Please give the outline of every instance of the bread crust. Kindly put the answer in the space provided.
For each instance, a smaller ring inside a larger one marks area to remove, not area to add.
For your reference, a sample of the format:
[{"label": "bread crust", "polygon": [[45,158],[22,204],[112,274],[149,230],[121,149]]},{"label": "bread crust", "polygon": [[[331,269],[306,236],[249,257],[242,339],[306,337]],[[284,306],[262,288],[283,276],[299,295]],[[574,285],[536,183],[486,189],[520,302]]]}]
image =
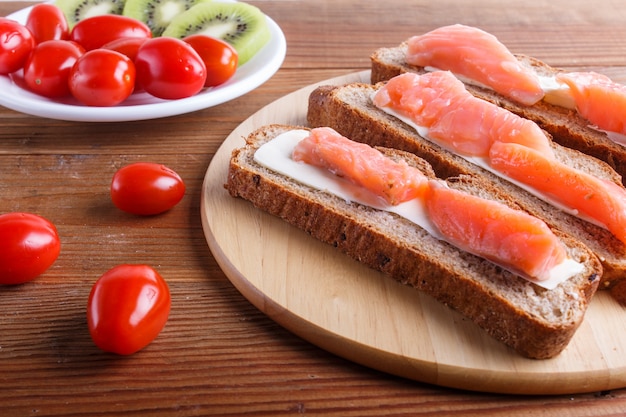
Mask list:
[{"label": "bread crust", "polygon": [[[596,254],[603,264],[601,289],[609,289],[619,281],[626,278],[626,246],[605,229],[567,214],[509,182],[481,168],[421,137],[409,126],[374,106],[370,98],[378,86],[360,83],[338,86],[320,86],[310,94],[307,118],[310,127],[329,126],[351,139],[371,145],[400,149],[414,154],[430,163],[438,177],[445,178],[463,175],[472,175],[482,178],[515,200],[522,209],[546,222],[550,227],[557,229],[582,242]],[[617,182],[620,177],[603,162],[574,150],[553,144],[557,158],[578,168],[590,170],[595,174]]]},{"label": "bread crust", "polygon": [[[626,180],[626,147],[617,144],[613,141],[603,132],[591,128],[589,122],[582,117],[574,109],[568,109],[542,101],[530,106],[523,105],[505,97],[490,89],[478,87],[474,85],[466,84],[467,90],[475,96],[500,106],[522,117],[532,120],[551,135],[554,141],[563,146],[577,150],[607,163],[620,176],[620,183]],[[424,73],[423,68],[407,64],[404,59],[408,43],[404,42],[399,46],[391,48],[380,48],[371,55],[371,82],[374,84],[388,80],[404,72]],[[523,64],[541,75],[553,76],[562,71],[562,69],[552,67],[536,58],[521,54],[515,54],[516,58]]]},{"label": "bread crust", "polygon": [[[584,263],[586,271],[560,285],[557,290],[548,291],[510,273],[493,264],[436,239],[409,221],[393,214],[346,201],[329,194],[314,190],[256,164],[252,158],[257,148],[280,133],[293,128],[289,126],[271,125],[252,132],[246,141],[246,146],[233,151],[225,187],[231,195],[250,201],[254,206],[282,219],[358,261],[389,276],[406,285],[424,292],[470,319],[492,336],[526,357],[541,359],[557,356],[567,345],[581,322],[590,300],[597,288],[602,268],[596,257],[583,244],[556,231],[572,257]],[[449,186],[491,197],[511,205],[515,204],[508,196],[500,194],[477,177],[461,176],[449,181]],[[404,159],[430,176],[435,174],[424,161],[402,151],[381,149],[390,156]]]}]

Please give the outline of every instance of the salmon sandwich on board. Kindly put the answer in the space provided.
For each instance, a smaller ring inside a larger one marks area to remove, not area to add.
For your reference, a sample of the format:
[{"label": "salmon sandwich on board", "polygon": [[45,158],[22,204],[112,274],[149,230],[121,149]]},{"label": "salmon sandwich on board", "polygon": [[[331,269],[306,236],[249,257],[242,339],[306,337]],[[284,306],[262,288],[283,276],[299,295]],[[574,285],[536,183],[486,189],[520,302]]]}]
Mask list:
[{"label": "salmon sandwich on board", "polygon": [[311,129],[284,125],[266,125],[250,133],[244,146],[234,150],[230,159],[226,187],[231,196],[247,200],[259,209],[278,217],[363,264],[430,296],[466,317],[492,336],[524,357],[544,359],[556,356],[567,346],[583,319],[590,301],[598,286],[602,272],[600,261],[585,245],[520,209],[512,198],[478,177],[462,175],[444,180],[437,177],[431,166],[424,160],[410,153],[395,149],[375,148],[352,140],[327,127]]}]

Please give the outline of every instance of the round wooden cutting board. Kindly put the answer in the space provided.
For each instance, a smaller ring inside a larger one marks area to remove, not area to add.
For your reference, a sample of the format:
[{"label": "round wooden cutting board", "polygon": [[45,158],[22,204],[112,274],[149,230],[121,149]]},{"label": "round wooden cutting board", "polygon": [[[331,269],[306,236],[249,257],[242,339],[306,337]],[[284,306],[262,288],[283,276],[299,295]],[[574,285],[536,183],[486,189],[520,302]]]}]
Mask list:
[{"label": "round wooden cutting board", "polygon": [[585,319],[568,348],[553,360],[527,360],[487,335],[475,325],[427,296],[363,266],[282,221],[254,208],[248,202],[230,197],[224,188],[231,150],[244,144],[244,137],[256,128],[271,123],[306,125],[307,95],[318,85],[360,81],[369,82],[368,71],[324,81],[297,91],[274,102],[250,117],[229,135],[213,159],[205,176],[201,205],[202,224],[210,250],[234,286],[255,306],[285,328],[320,347],[355,362],[396,375],[438,385],[486,392],[524,394],[569,394],[598,391],[626,387],[626,309],[618,305],[606,292],[599,292],[592,302]]}]

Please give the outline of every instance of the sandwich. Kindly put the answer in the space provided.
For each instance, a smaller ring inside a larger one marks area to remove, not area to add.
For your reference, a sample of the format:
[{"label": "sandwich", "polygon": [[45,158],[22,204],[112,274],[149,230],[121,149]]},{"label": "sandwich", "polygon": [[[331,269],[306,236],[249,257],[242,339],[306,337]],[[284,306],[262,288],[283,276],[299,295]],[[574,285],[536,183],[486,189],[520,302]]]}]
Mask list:
[{"label": "sandwich", "polygon": [[438,28],[425,34],[413,36],[398,46],[378,49],[371,56],[371,83],[376,83],[388,80],[402,73],[409,72],[422,73],[435,70],[448,70],[454,73],[465,83],[468,90],[477,97],[487,100],[536,123],[551,135],[556,143],[592,156],[609,164],[622,178],[626,178],[626,119],[623,108],[626,101],[626,86],[616,83],[604,75],[592,72],[569,72],[549,65],[535,58],[521,54],[513,54],[494,36],[477,28],[457,24]]},{"label": "sandwich", "polygon": [[[479,176],[461,173],[441,178],[427,161],[410,152],[382,147],[375,148],[356,142],[328,127],[310,128],[269,124],[250,133],[244,146],[234,150],[231,157],[225,187],[232,197],[245,199],[259,209],[276,216],[367,266],[379,271],[405,285],[426,293],[469,319],[493,337],[525,357],[543,359],[556,356],[566,347],[582,321],[591,298],[597,289],[603,271],[600,261],[586,245],[521,209],[515,199]],[[487,213],[497,212],[491,221]],[[524,233],[512,233],[510,227]],[[474,210],[464,209],[471,203]]]},{"label": "sandwich", "polygon": [[[588,218],[572,208],[556,204],[549,195],[535,193],[505,175],[499,175],[484,164],[476,164],[476,158],[460,155],[444,143],[433,142],[426,133],[410,123],[374,104],[373,96],[390,82],[375,85],[358,83],[336,86],[320,86],[310,94],[307,116],[309,127],[328,126],[353,140],[371,145],[400,149],[414,154],[428,162],[438,177],[445,178],[463,175],[479,177],[503,194],[508,196],[522,209],[530,214],[543,220],[552,228],[557,229],[580,241],[595,253],[602,263],[603,271],[601,289],[616,289],[612,294],[621,302],[626,301],[620,297],[624,287],[619,283],[626,278],[626,244],[605,226]],[[604,183],[613,185],[622,196],[626,191],[621,184],[619,175],[606,163],[583,153],[554,143],[545,133],[542,152],[551,152],[553,160],[548,160],[546,165],[551,166],[553,161],[599,179]],[[593,201],[584,196],[585,201]]]}]

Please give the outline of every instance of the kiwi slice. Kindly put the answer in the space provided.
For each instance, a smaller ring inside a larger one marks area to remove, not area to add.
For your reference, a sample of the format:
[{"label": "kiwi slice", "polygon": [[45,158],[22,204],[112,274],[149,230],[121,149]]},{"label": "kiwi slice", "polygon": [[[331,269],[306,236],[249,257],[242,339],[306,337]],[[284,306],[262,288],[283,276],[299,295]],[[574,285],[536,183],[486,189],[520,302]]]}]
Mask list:
[{"label": "kiwi slice", "polygon": [[212,1],[210,0],[127,0],[123,10],[123,14],[146,23],[151,30],[154,37],[160,36],[170,22],[176,16],[182,13],[201,1]]},{"label": "kiwi slice", "polygon": [[181,38],[194,34],[203,34],[224,40],[233,46],[238,54],[238,64],[242,65],[252,58],[270,39],[271,35],[265,16],[257,7],[242,2],[232,3],[216,2],[201,2],[174,18],[165,30],[162,35]]},{"label": "kiwi slice", "polygon": [[64,13],[68,21],[69,26],[72,27],[79,21],[85,18],[98,15],[109,14],[121,14],[125,4],[125,0],[56,0],[55,3]]}]

